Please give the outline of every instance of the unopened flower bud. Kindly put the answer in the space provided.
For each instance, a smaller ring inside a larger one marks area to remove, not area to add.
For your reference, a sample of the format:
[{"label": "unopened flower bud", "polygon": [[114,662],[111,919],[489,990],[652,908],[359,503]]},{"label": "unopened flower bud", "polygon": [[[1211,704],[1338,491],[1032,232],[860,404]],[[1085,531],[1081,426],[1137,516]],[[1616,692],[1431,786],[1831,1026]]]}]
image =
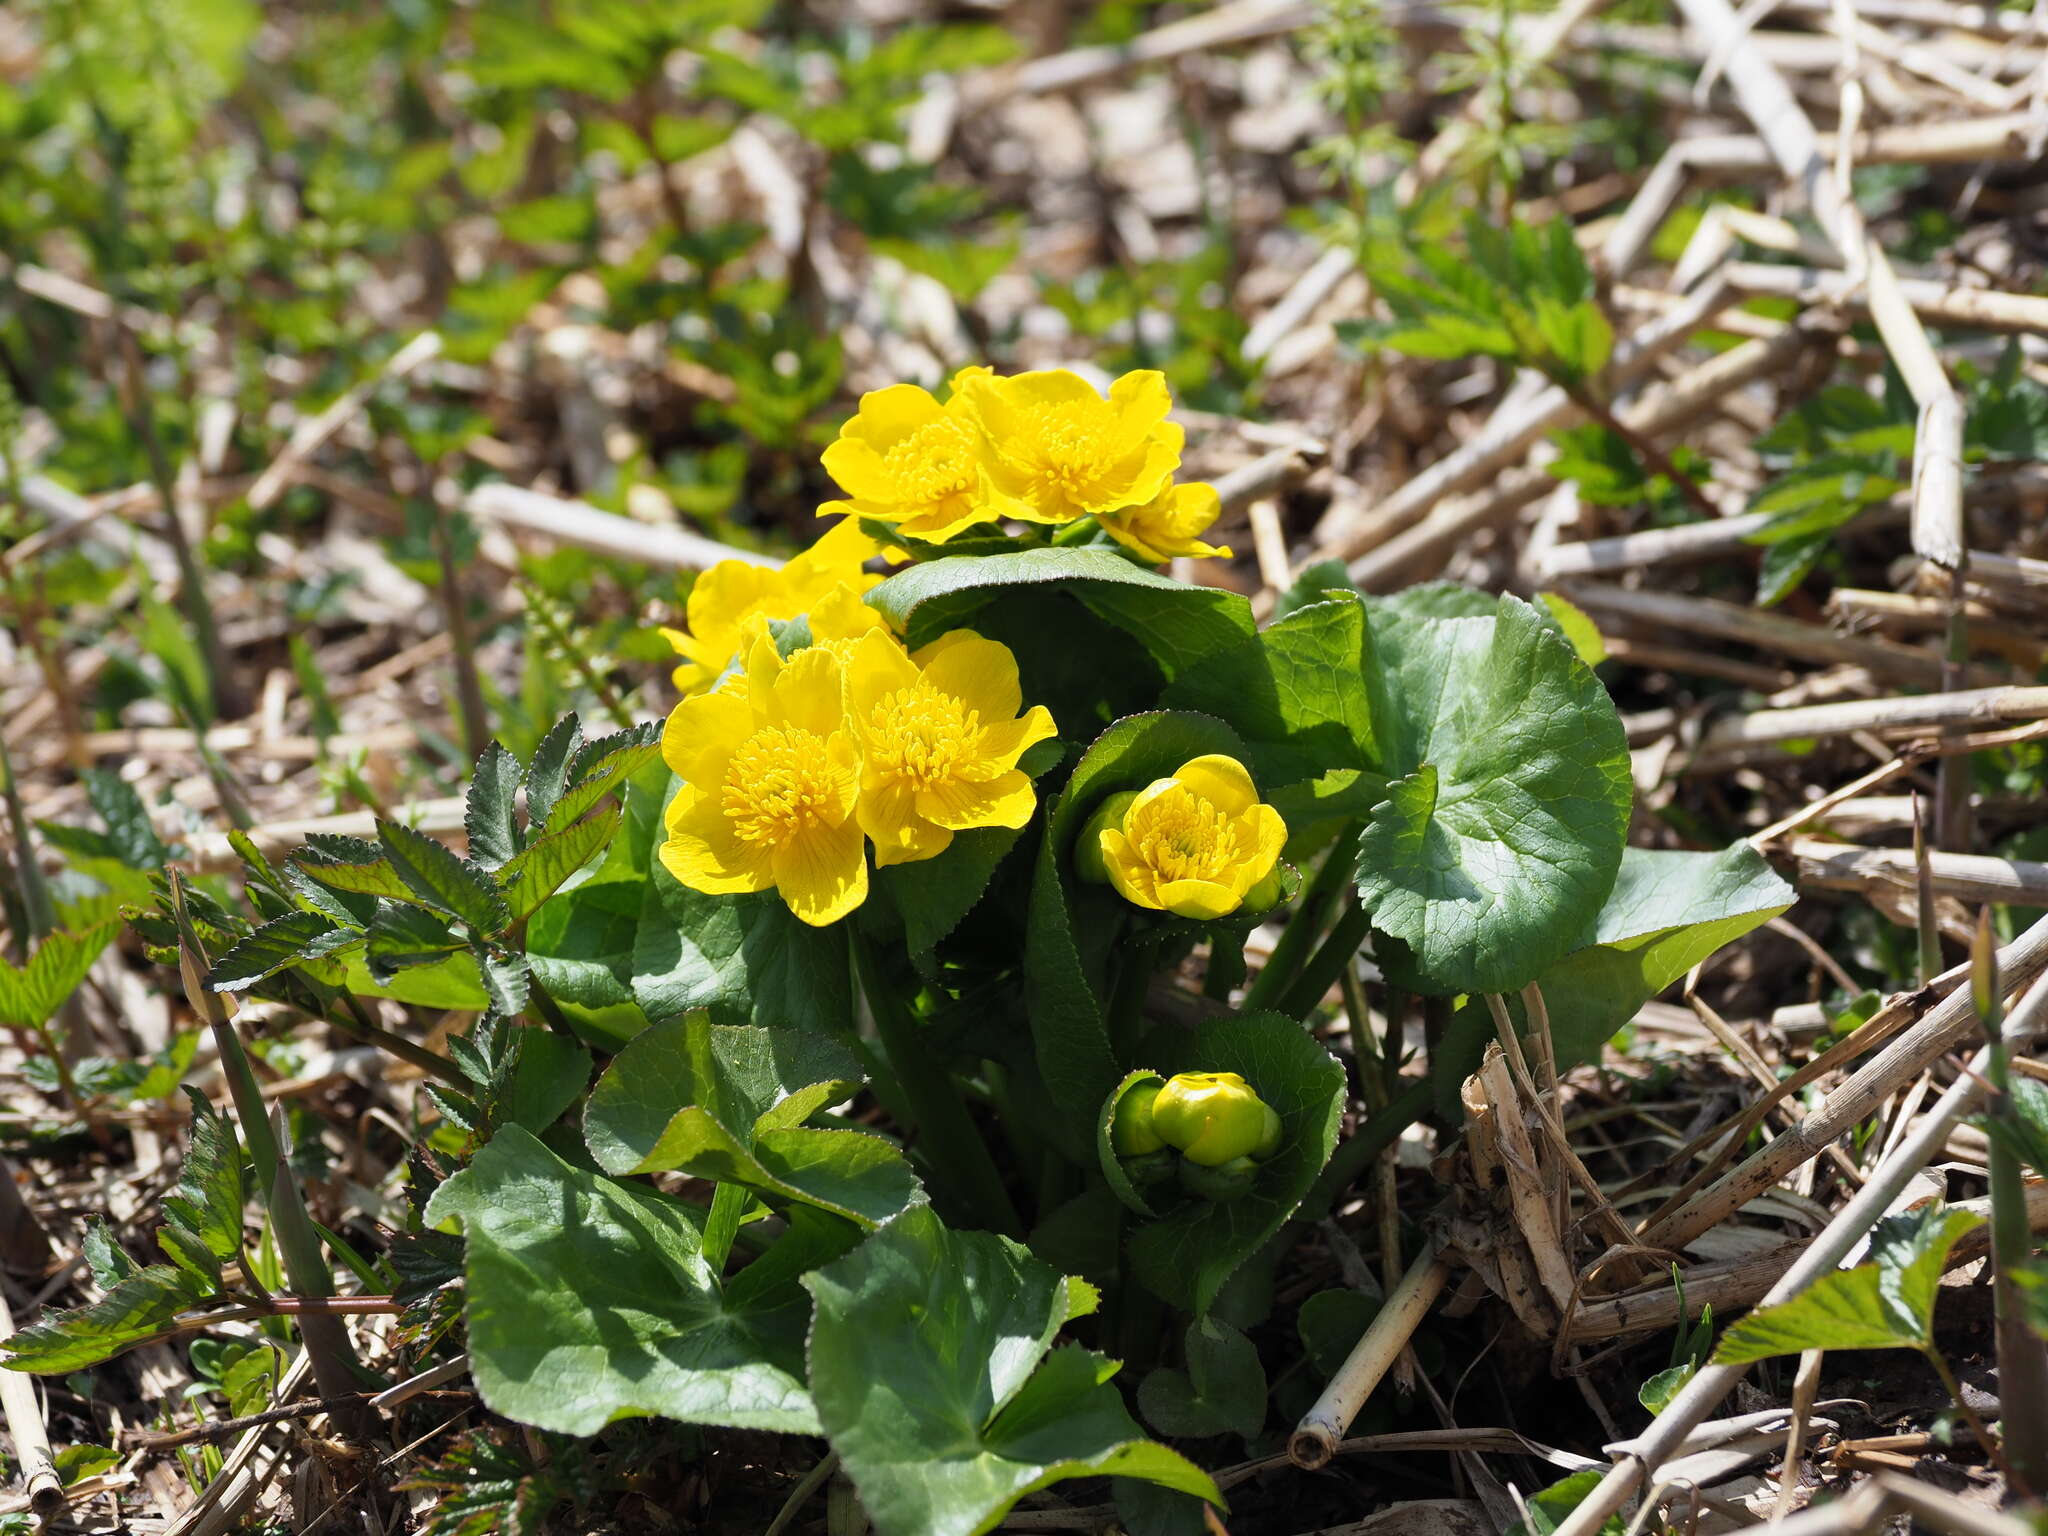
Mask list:
[{"label": "unopened flower bud", "polygon": [[1243,1157],[1262,1159],[1278,1148],[1282,1134],[1281,1120],[1238,1073],[1214,1073],[1194,1072],[1176,1075],[1162,1087],[1152,1105],[1152,1126],[1166,1144],[1178,1148],[1186,1160],[1209,1168]]}]

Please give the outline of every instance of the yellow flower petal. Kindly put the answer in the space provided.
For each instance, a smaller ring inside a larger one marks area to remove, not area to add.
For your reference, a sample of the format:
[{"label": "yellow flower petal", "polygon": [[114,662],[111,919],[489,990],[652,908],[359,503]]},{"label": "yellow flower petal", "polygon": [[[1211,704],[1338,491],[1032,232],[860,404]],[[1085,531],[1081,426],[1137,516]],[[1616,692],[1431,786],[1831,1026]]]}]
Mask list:
[{"label": "yellow flower petal", "polygon": [[1195,879],[1183,879],[1162,883],[1155,889],[1159,907],[1178,916],[1199,921],[1213,920],[1235,911],[1242,902],[1242,891],[1231,886]]},{"label": "yellow flower petal", "polygon": [[850,914],[864,902],[869,885],[861,831],[851,818],[838,828],[822,828],[777,850],[773,856],[774,883],[792,913],[811,926],[826,926]]},{"label": "yellow flower petal", "polygon": [[1246,864],[1247,876],[1245,883],[1247,889],[1266,877],[1277,862],[1288,838],[1288,829],[1280,813],[1269,804],[1253,805],[1240,822],[1243,840],[1253,851]]},{"label": "yellow flower petal", "polygon": [[730,754],[732,743],[750,727],[751,713],[745,701],[723,693],[708,693],[686,698],[671,712],[664,726],[661,743],[663,759],[684,783],[706,783],[722,772],[723,757]]},{"label": "yellow flower petal", "polygon": [[861,636],[852,649],[846,671],[846,692],[849,710],[857,727],[865,727],[871,714],[887,696],[916,684],[920,672],[913,660],[886,630],[876,630]]},{"label": "yellow flower petal", "polygon": [[1198,757],[1182,765],[1172,777],[1228,817],[1240,817],[1258,802],[1258,794],[1248,771],[1235,759],[1219,754]]},{"label": "yellow flower petal", "polygon": [[1005,768],[1014,767],[1023,752],[1036,743],[1053,737],[1058,733],[1052,717],[1044,706],[1034,706],[1022,717],[1014,721],[999,723],[986,728],[982,743],[985,760]]},{"label": "yellow flower petal", "polygon": [[874,842],[876,867],[921,861],[943,852],[951,844],[953,832],[926,819],[917,809],[918,794],[913,786],[897,778],[870,779],[864,782],[858,808],[861,830]]},{"label": "yellow flower petal", "polygon": [[1008,647],[972,634],[928,655],[921,664],[926,677],[938,688],[961,699],[969,709],[979,711],[984,720],[1007,720],[1017,715],[1022,703],[1016,659]]},{"label": "yellow flower petal", "polygon": [[988,826],[1020,828],[1029,821],[1037,803],[1032,783],[1022,772],[1013,769],[981,783],[956,778],[936,783],[916,794],[917,810],[936,825],[956,830]]},{"label": "yellow flower petal", "polygon": [[944,408],[927,390],[907,383],[894,385],[862,394],[855,414],[841,429],[842,437],[863,441],[884,453],[923,426],[944,415]]},{"label": "yellow flower petal", "polygon": [[701,793],[686,785],[678,790],[665,817],[667,835],[658,852],[664,867],[685,887],[708,894],[740,894],[768,889],[774,879],[767,860],[759,852],[734,836],[731,824],[721,812],[715,795]]},{"label": "yellow flower petal", "polygon": [[1155,910],[1162,907],[1155,893],[1156,879],[1150,864],[1140,856],[1135,846],[1124,833],[1113,828],[1105,828],[1099,834],[1099,844],[1107,874],[1114,889],[1133,904]]}]

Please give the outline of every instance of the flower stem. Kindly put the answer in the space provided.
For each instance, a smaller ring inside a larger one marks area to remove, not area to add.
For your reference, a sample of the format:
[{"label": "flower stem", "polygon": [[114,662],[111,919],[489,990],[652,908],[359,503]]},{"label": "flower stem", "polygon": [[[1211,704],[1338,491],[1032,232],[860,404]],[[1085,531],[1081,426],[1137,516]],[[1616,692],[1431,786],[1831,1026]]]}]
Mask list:
[{"label": "flower stem", "polygon": [[1300,897],[1294,914],[1284,927],[1264,965],[1247,990],[1243,1005],[1246,1012],[1275,1006],[1323,928],[1330,909],[1350,874],[1352,833],[1348,826],[1340,835],[1314,877]]},{"label": "flower stem", "polygon": [[1277,1011],[1305,1021],[1352,960],[1370,930],[1370,920],[1363,907],[1353,901],[1345,910],[1322,943],[1275,1006]]},{"label": "flower stem", "polygon": [[856,935],[851,941],[855,967],[889,1065],[901,1090],[901,1102],[890,1108],[916,1132],[929,1179],[944,1190],[957,1212],[968,1214],[989,1229],[1021,1237],[1022,1223],[992,1158],[949,1074],[935,1059],[907,1001],[887,981],[869,944]]},{"label": "flower stem", "polygon": [[1292,1218],[1304,1223],[1320,1219],[1332,1209],[1341,1195],[1370,1167],[1374,1160],[1424,1114],[1431,1100],[1432,1086],[1426,1078],[1412,1079],[1355,1130],[1351,1138],[1340,1143]]}]

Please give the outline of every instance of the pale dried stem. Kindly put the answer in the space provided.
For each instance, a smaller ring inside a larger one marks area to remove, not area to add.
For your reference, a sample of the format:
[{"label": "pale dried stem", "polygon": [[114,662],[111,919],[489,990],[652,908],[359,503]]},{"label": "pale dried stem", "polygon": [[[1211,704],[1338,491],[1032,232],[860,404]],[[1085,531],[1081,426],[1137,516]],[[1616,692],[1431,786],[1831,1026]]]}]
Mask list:
[{"label": "pale dried stem", "polygon": [[1330,1462],[1338,1443],[1372,1391],[1398,1357],[1448,1278],[1449,1266],[1427,1249],[1419,1253],[1315,1404],[1299,1423],[1289,1441],[1289,1457],[1296,1465],[1312,1470]]},{"label": "pale dried stem", "polygon": [[[1894,1154],[1874,1169],[1869,1180],[1762,1299],[1766,1306],[1789,1300],[1848,1258],[1917,1172],[1941,1149],[1951,1129],[1982,1100],[1990,1049],[1987,1045]],[[1644,1480],[1720,1402],[1747,1370],[1746,1366],[1709,1364],[1696,1374],[1657,1418],[1631,1455],[1613,1467],[1558,1528],[1558,1536],[1593,1536]],[[2006,1026],[2015,1040],[2029,1038],[2048,1010],[2048,985],[2032,985],[2048,946],[2048,920],[2043,920],[2007,950],[2027,950],[1999,973],[2010,983],[2033,986]],[[1860,1080],[1930,1037],[1939,1042],[1931,1057],[1977,1026],[1966,989],[1945,1001],[1922,1025],[1856,1076]],[[1856,1078],[1829,1099],[1842,1099]],[[1847,1127],[1836,1125],[1826,1142]]]}]

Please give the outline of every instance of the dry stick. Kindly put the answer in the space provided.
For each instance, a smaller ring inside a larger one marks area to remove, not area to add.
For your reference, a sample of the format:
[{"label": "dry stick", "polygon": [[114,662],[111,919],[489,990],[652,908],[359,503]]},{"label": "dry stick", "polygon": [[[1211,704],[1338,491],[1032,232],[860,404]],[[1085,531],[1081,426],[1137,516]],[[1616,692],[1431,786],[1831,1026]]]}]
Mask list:
[{"label": "dry stick", "polygon": [[[1835,1089],[1795,1130],[1779,1135],[1676,1210],[1657,1212],[1638,1234],[1639,1241],[1657,1247],[1680,1248],[1766,1190],[1874,1112],[1892,1091],[1972,1034],[1978,1027],[1967,989],[1958,985],[1967,979],[1967,966],[1958,966],[1937,979],[1936,987],[1956,988],[1920,1020],[1905,1030]],[[2001,972],[2012,989],[2031,983],[2048,965],[2048,919],[2042,919],[1999,953]],[[1909,1008],[1917,993],[1894,1000]],[[1864,1026],[1869,1031],[1893,1004]]]},{"label": "dry stick", "polygon": [[[1941,1149],[1952,1129],[1977,1106],[1987,1088],[1983,1075],[1992,1051],[1987,1045],[1908,1137],[1873,1172],[1867,1184],[1843,1208],[1763,1299],[1766,1307],[1792,1299],[1847,1258],[1920,1169]],[[1746,1365],[1710,1364],[1702,1368],[1655,1419],[1633,1455],[1614,1466],[1559,1527],[1557,1536],[1593,1536],[1624,1504],[1632,1491],[1719,1403],[1748,1370]],[[2048,985],[2035,982],[2008,1024],[2015,1040],[2026,1039],[2048,1011]],[[1948,1011],[1957,1036],[1977,1026],[1967,988],[1946,1001],[1927,1022]],[[2048,920],[2043,920],[2008,950],[2018,950],[2032,937],[2035,951],[2048,946]],[[2029,952],[2030,976],[2042,957]]]},{"label": "dry stick", "polygon": [[[2048,906],[2048,863],[1926,851],[1930,887],[1937,896],[1951,896],[1963,901]],[[1865,890],[1875,886],[1889,886],[1902,890],[1915,889],[1918,879],[1912,850],[1870,848],[1809,838],[1793,839],[1784,851],[1798,863],[1797,881],[1804,886],[1843,890]]]},{"label": "dry stick", "polygon": [[[1583,414],[1562,388],[1552,385],[1539,389],[1517,408],[1500,411],[1476,437],[1428,467],[1373,509],[1370,520],[1360,527],[1317,527],[1313,559],[1336,558],[1350,560],[1421,520],[1438,501],[1477,487],[1523,459],[1532,447],[1555,428],[1576,422]],[[1716,285],[1690,297],[1685,305],[1657,319],[1619,347],[1609,371],[1609,388],[1624,387],[1645,377],[1656,360],[1679,346],[1727,305],[1726,296]]]},{"label": "dry stick", "polygon": [[[46,1523],[64,1512],[67,1503],[61,1479],[51,1454],[47,1429],[33,1379],[20,1371],[0,1370],[0,1408],[29,1503],[38,1520]],[[0,1335],[12,1335],[16,1328],[4,1294],[0,1294]]]},{"label": "dry stick", "polygon": [[1346,1428],[1353,1422],[1368,1396],[1400,1354],[1449,1276],[1449,1266],[1426,1248],[1420,1252],[1317,1401],[1300,1422],[1289,1441],[1288,1454],[1294,1464],[1310,1471],[1328,1464]]},{"label": "dry stick", "polygon": [[[1535,565],[1541,579],[1602,574],[1645,566],[1715,558],[1752,548],[1750,537],[1764,530],[1778,514],[1765,512],[1737,514],[1699,522],[1586,541],[1558,543],[1543,553]],[[1905,523],[1909,512],[1904,500],[1872,506],[1839,531],[1860,533]]]},{"label": "dry stick", "polygon": [[1947,726],[2048,719],[2048,687],[2015,686],[1958,691],[1944,694],[1860,700],[1722,716],[1702,735],[1702,751],[1765,742],[1812,739],[1868,731],[1875,733],[1924,731]]},{"label": "dry stick", "polygon": [[2039,588],[2048,588],[2048,560],[1997,554],[1972,549],[1968,554],[1969,578],[1976,582]]},{"label": "dry stick", "polygon": [[2027,1536],[2037,1528],[2025,1520],[1967,1503],[1960,1497],[1891,1472],[1880,1471],[1839,1500],[1811,1508],[1771,1526],[1774,1536],[1859,1536],[1888,1528],[1898,1514],[1908,1515],[1913,1529],[1925,1528],[1945,1536]]},{"label": "dry stick", "polygon": [[[1556,486],[1556,479],[1543,470],[1525,468],[1469,500],[1437,508],[1418,524],[1407,528],[1361,555],[1348,566],[1353,583],[1366,587],[1391,585],[1421,556],[1455,547],[1474,530],[1505,517]],[[1712,408],[1723,395],[1754,379],[1783,371],[1811,341],[1812,333],[1801,327],[1788,327],[1770,340],[1743,343],[1647,395],[1621,414],[1635,431],[1651,435],[1676,430]]]},{"label": "dry stick", "polygon": [[[1919,318],[1939,325],[1996,332],[2035,333],[2048,328],[2048,298],[1986,289],[1964,289],[1925,279],[1898,279],[1898,294]],[[1838,304],[1857,312],[1869,312],[1871,301],[1845,273],[1732,261],[1721,270],[1726,280],[1742,294],[1792,297],[1808,303]]]},{"label": "dry stick", "polygon": [[600,510],[588,504],[493,481],[477,488],[464,500],[464,508],[477,520],[543,536],[560,543],[654,568],[702,570],[730,559],[774,569],[784,563],[776,557],[723,544],[680,528],[656,526]]},{"label": "dry stick", "polygon": [[1944,665],[1941,656],[1889,641],[1839,635],[1819,626],[1733,604],[1654,591],[1622,589],[1605,583],[1567,583],[1564,590],[1578,605],[1620,617],[1682,630],[1814,662],[1860,666],[1876,674],[1930,687],[1940,682]]},{"label": "dry stick", "polygon": [[[282,1456],[274,1456],[263,1466],[251,1467],[274,1426],[262,1425],[247,1430],[227,1456],[219,1472],[203,1489],[197,1502],[166,1529],[163,1536],[208,1536],[234,1528],[277,1469]],[[311,1369],[309,1357],[301,1350],[280,1381],[277,1396],[281,1399],[292,1397],[301,1389]]]},{"label": "dry stick", "polygon": [[[1736,1259],[1700,1263],[1682,1271],[1682,1287],[1667,1282],[1647,1288],[1582,1301],[1572,1320],[1570,1332],[1575,1342],[1588,1343],[1671,1329],[1683,1322],[1682,1310],[1695,1314],[1709,1304],[1718,1316],[1726,1316],[1757,1303],[1804,1252],[1808,1242],[1800,1239]],[[1945,1266],[1950,1272],[1987,1257],[1990,1245],[1988,1224],[1965,1234],[1950,1252]],[[2028,1220],[2032,1231],[2048,1230],[2048,1184],[2030,1183],[2027,1189]],[[1987,1216],[1991,1205],[1988,1197],[1956,1202],[1956,1208]]]}]

